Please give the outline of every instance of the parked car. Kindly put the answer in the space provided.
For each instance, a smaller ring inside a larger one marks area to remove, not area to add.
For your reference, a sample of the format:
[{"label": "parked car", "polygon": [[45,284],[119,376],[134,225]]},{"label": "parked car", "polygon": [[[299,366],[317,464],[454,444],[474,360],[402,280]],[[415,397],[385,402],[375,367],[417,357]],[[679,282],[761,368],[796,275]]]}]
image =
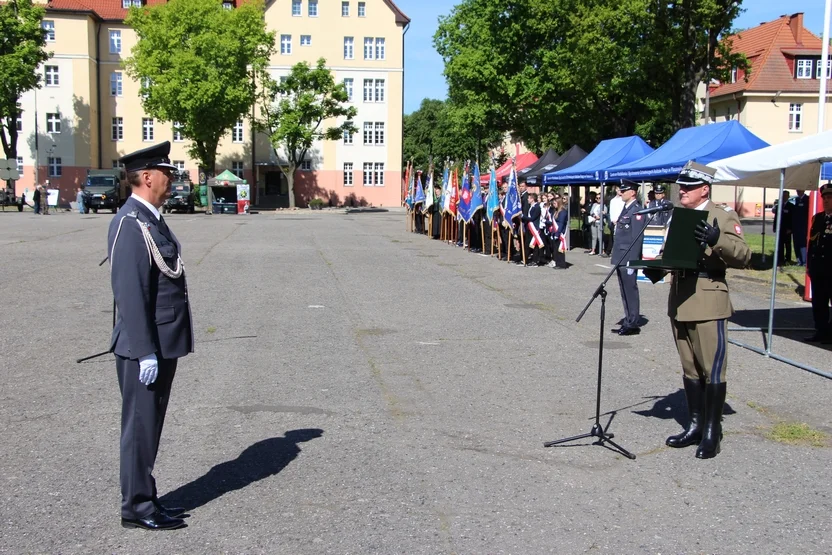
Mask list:
[{"label": "parked car", "polygon": [[192,183],[188,181],[175,181],[171,183],[171,196],[165,202],[162,208],[163,213],[169,213],[175,211],[184,211],[188,213],[194,213],[194,199],[195,191]]}]

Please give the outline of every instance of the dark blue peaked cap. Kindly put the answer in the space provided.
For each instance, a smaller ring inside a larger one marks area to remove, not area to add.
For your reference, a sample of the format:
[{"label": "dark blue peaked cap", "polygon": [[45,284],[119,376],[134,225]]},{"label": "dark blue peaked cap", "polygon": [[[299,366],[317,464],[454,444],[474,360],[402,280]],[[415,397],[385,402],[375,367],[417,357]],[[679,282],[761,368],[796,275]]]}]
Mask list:
[{"label": "dark blue peaked cap", "polygon": [[126,155],[119,160],[124,166],[126,172],[133,172],[145,169],[158,168],[166,168],[177,169],[170,162],[168,157],[171,146],[169,141],[164,142]]}]

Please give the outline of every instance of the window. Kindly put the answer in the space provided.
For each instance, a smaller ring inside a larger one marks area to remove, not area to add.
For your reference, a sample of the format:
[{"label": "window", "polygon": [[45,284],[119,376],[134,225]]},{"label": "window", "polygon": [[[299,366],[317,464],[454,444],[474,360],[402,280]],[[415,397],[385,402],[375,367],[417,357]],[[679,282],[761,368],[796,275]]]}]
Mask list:
[{"label": "window", "polygon": [[121,30],[110,30],[109,35],[109,50],[110,54],[121,54]]},{"label": "window", "polygon": [[47,157],[48,168],[48,172],[50,177],[60,177],[62,174],[62,162],[60,157]]},{"label": "window", "polygon": [[364,60],[373,60],[373,52],[374,38],[370,37],[364,37]]},{"label": "window", "polygon": [[123,131],[123,117],[112,117],[111,134],[111,139],[114,141],[118,141],[123,140],[124,136]]},{"label": "window", "polygon": [[45,39],[47,42],[51,42],[55,41],[55,35],[54,20],[42,20],[42,28],[45,32]]},{"label": "window", "polygon": [[802,131],[802,104],[795,104],[793,103],[789,105],[789,132],[798,132]]},{"label": "window", "polygon": [[59,71],[58,66],[45,66],[45,86],[59,86]]},{"label": "window", "polygon": [[318,0],[308,0],[308,16],[311,17],[317,17],[318,15]]},{"label": "window", "polygon": [[385,60],[385,38],[375,38],[375,59],[380,60]]},{"label": "window", "polygon": [[343,133],[343,141],[345,145],[352,145],[353,143],[353,134],[347,130],[346,129]]},{"label": "window", "polygon": [[311,35],[301,35],[300,38],[300,46],[311,46],[312,42]]},{"label": "window", "polygon": [[229,10],[233,9],[233,2],[228,1],[224,1],[222,5],[223,8],[227,10]]},{"label": "window", "polygon": [[146,99],[149,97],[149,91],[151,87],[151,82],[150,78],[146,77],[145,77],[143,78],[142,79],[142,86],[145,90],[147,92],[143,92],[142,95],[143,98]]},{"label": "window", "polygon": [[375,145],[384,145],[384,132],[385,124],[382,122],[375,122]]},{"label": "window", "polygon": [[140,7],[142,6],[142,1],[140,0],[122,0],[122,7],[125,9],[129,9],[131,6]]},{"label": "window", "polygon": [[363,145],[373,145],[373,122],[365,122],[363,125]]},{"label": "window", "polygon": [[173,126],[172,133],[174,142],[182,142],[183,140],[182,129],[182,125],[178,122],[173,122]]},{"label": "window", "polygon": [[366,7],[365,2],[361,1],[363,2],[358,2],[358,17],[365,17],[366,15]]},{"label": "window", "polygon": [[312,167],[311,161],[309,160],[302,160],[300,164],[300,170],[303,171],[311,171]]},{"label": "window", "polygon": [[737,82],[738,74],[738,67],[734,66],[731,71],[731,83],[735,83]]},{"label": "window", "polygon": [[373,102],[373,79],[364,79],[363,84],[363,102]]},{"label": "window", "polygon": [[343,171],[344,175],[343,180],[343,186],[353,186],[353,163],[343,163]]},{"label": "window", "polygon": [[111,73],[110,82],[110,92],[111,96],[122,96],[122,72],[116,71]]},{"label": "window", "polygon": [[[832,78],[832,59],[827,59],[826,68],[826,78],[828,79]],[[817,60],[816,67],[816,78],[821,80],[822,74],[821,68],[823,64],[821,60]]]},{"label": "window", "polygon": [[373,163],[366,163],[366,161],[363,165],[363,186],[372,186],[373,180]]},{"label": "window", "polygon": [[292,53],[291,35],[281,35],[280,43],[281,45],[281,55],[288,55]]},{"label": "window", "polygon": [[142,141],[153,141],[154,137],[154,122],[152,118],[142,118]]},{"label": "window", "polygon": [[797,64],[796,77],[799,79],[812,79],[812,59],[798,59]]},{"label": "window", "polygon": [[23,157],[16,157],[16,163],[18,172],[22,174],[23,173],[24,163]]},{"label": "window", "polygon": [[354,37],[344,37],[344,59],[350,60],[354,58]]},{"label": "window", "polygon": [[353,94],[354,82],[353,78],[345,78],[343,81],[347,94],[348,102],[353,102]]},{"label": "window", "polygon": [[61,133],[61,128],[60,113],[46,113],[46,123],[47,133],[53,133],[57,134]]},{"label": "window", "polygon": [[23,116],[18,116],[16,120],[16,128],[18,132],[21,132],[23,130],[22,117]]},{"label": "window", "polygon": [[349,17],[350,13],[350,6],[348,1],[342,1],[341,4],[341,13],[342,17]]},{"label": "window", "polygon": [[292,16],[299,17],[302,15],[302,11],[301,0],[292,0]]},{"label": "window", "polygon": [[241,119],[236,122],[233,128],[232,133],[232,142],[237,143],[242,143],[244,139],[243,138],[243,120]]},{"label": "window", "polygon": [[374,186],[384,186],[384,163],[375,163],[375,167]]},{"label": "window", "polygon": [[113,169],[124,168],[124,165],[118,160],[112,160],[112,167]]},{"label": "window", "polygon": [[185,162],[181,160],[175,160],[171,162],[176,168],[177,172],[183,172],[185,169]]},{"label": "window", "polygon": [[232,161],[232,167],[231,171],[239,178],[243,178],[243,162],[241,161]]},{"label": "window", "polygon": [[374,81],[375,89],[375,102],[384,102],[385,92],[385,79],[377,79]]}]

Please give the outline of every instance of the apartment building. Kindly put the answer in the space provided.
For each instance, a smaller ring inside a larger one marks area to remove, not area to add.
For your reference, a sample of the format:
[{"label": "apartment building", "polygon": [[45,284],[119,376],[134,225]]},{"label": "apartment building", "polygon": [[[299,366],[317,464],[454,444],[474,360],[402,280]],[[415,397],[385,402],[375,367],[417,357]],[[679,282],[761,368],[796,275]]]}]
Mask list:
[{"label": "apartment building", "polygon": [[[821,60],[822,40],[804,27],[804,13],[786,15],[743,31],[731,37],[734,50],[745,54],[750,61],[750,76],[738,68],[733,71],[730,82],[712,83],[710,87],[709,114],[704,114],[705,90],[704,85],[699,90],[700,123],[737,120],[754,134],[770,144],[787,142],[818,131],[818,103],[820,78],[823,70]],[[763,189],[724,187],[716,186],[714,192],[715,200],[734,206],[742,216],[762,215]],[[832,115],[827,104],[824,120],[824,130],[832,129]],[[777,196],[777,189],[766,191],[765,205],[770,206]],[[827,60],[825,72],[828,80],[832,76],[832,64]],[[818,183],[806,183],[806,189],[816,188]],[[822,22],[813,22],[819,28]]]},{"label": "apartment building", "polygon": [[[120,64],[138,40],[134,31],[123,23],[130,5],[155,5],[165,0],[48,0],[43,24],[51,57],[40,69],[44,79],[42,89],[26,93],[21,100],[23,113],[17,124],[21,132],[18,145],[18,164],[22,177],[16,184],[17,194],[47,180],[60,191],[61,205],[74,200],[74,189],[85,181],[87,168],[113,168],[121,155],[168,139],[172,144],[170,158],[177,167],[188,170],[195,179],[198,174],[197,162],[187,155],[188,143],[177,130],[174,122],[157,122],[142,110],[139,83],[131,80]],[[304,60],[313,65],[323,56],[337,80],[346,84],[358,113],[355,121],[359,134],[316,144],[303,162],[295,180],[295,197],[301,207],[313,198],[323,198],[335,204],[347,203],[398,206],[400,202],[402,138],[404,33],[410,19],[390,0],[350,0],[320,2],[316,0],[275,0],[266,4],[265,17],[267,28],[277,34],[277,47],[268,69],[275,80],[288,74],[292,65]],[[287,163],[283,154],[274,152],[265,135],[254,132],[250,117],[243,117],[220,143],[217,155],[217,172],[228,169],[252,183],[254,203],[264,206],[288,206],[288,186],[279,166]],[[225,7],[232,9],[236,0],[222,0]],[[258,117],[261,111],[255,106],[252,112]]]}]

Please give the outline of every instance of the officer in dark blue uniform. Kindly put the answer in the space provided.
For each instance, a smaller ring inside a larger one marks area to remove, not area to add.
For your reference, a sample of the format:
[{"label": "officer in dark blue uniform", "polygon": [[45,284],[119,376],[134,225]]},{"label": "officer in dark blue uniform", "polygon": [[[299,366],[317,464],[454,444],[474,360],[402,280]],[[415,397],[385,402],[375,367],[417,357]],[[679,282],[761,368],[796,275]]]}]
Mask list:
[{"label": "officer in dark blue uniform", "polygon": [[111,221],[108,237],[108,251],[111,273],[111,282],[117,313],[116,324],[112,333],[111,348],[115,355],[118,380],[122,398],[120,457],[120,477],[122,497],[121,514],[123,527],[156,530],[180,528],[186,524],[179,516],[185,509],[163,506],[159,503],[154,479],[152,475],[178,358],[193,352],[193,329],[180,244],[158,212],[170,193],[171,170],[175,169],[168,159],[170,143],[166,142],[128,155],[120,160],[124,165],[132,194]]},{"label": "officer in dark blue uniform", "polygon": [[625,315],[622,326],[612,332],[621,335],[634,335],[640,333],[639,320],[640,301],[637,280],[637,270],[625,266],[628,261],[641,259],[643,238],[641,232],[646,223],[646,216],[634,214],[642,208],[636,197],[637,183],[623,178],[619,187],[625,205],[617,221],[611,258],[612,265],[623,264],[616,270],[624,306]]},{"label": "officer in dark blue uniform", "polygon": [[807,235],[809,219],[809,198],[805,191],[798,189],[794,201],[794,206],[792,210],[792,235],[796,258],[799,266],[804,266],[806,262],[807,240]]},{"label": "officer in dark blue uniform", "polygon": [[[659,183],[653,186],[653,191],[655,195],[655,199],[649,202],[647,208],[655,208],[669,205],[672,206],[672,204],[666,197],[666,189],[664,184]],[[666,226],[671,216],[672,210],[665,211],[656,213],[650,225],[657,225]]]},{"label": "officer in dark blue uniform", "polygon": [[823,211],[813,217],[809,235],[807,255],[807,272],[811,280],[812,294],[812,304],[815,333],[804,340],[811,342],[822,342],[826,344],[832,343],[832,325],[830,321],[829,305],[832,298],[832,183],[828,183],[820,189],[822,200]]}]

